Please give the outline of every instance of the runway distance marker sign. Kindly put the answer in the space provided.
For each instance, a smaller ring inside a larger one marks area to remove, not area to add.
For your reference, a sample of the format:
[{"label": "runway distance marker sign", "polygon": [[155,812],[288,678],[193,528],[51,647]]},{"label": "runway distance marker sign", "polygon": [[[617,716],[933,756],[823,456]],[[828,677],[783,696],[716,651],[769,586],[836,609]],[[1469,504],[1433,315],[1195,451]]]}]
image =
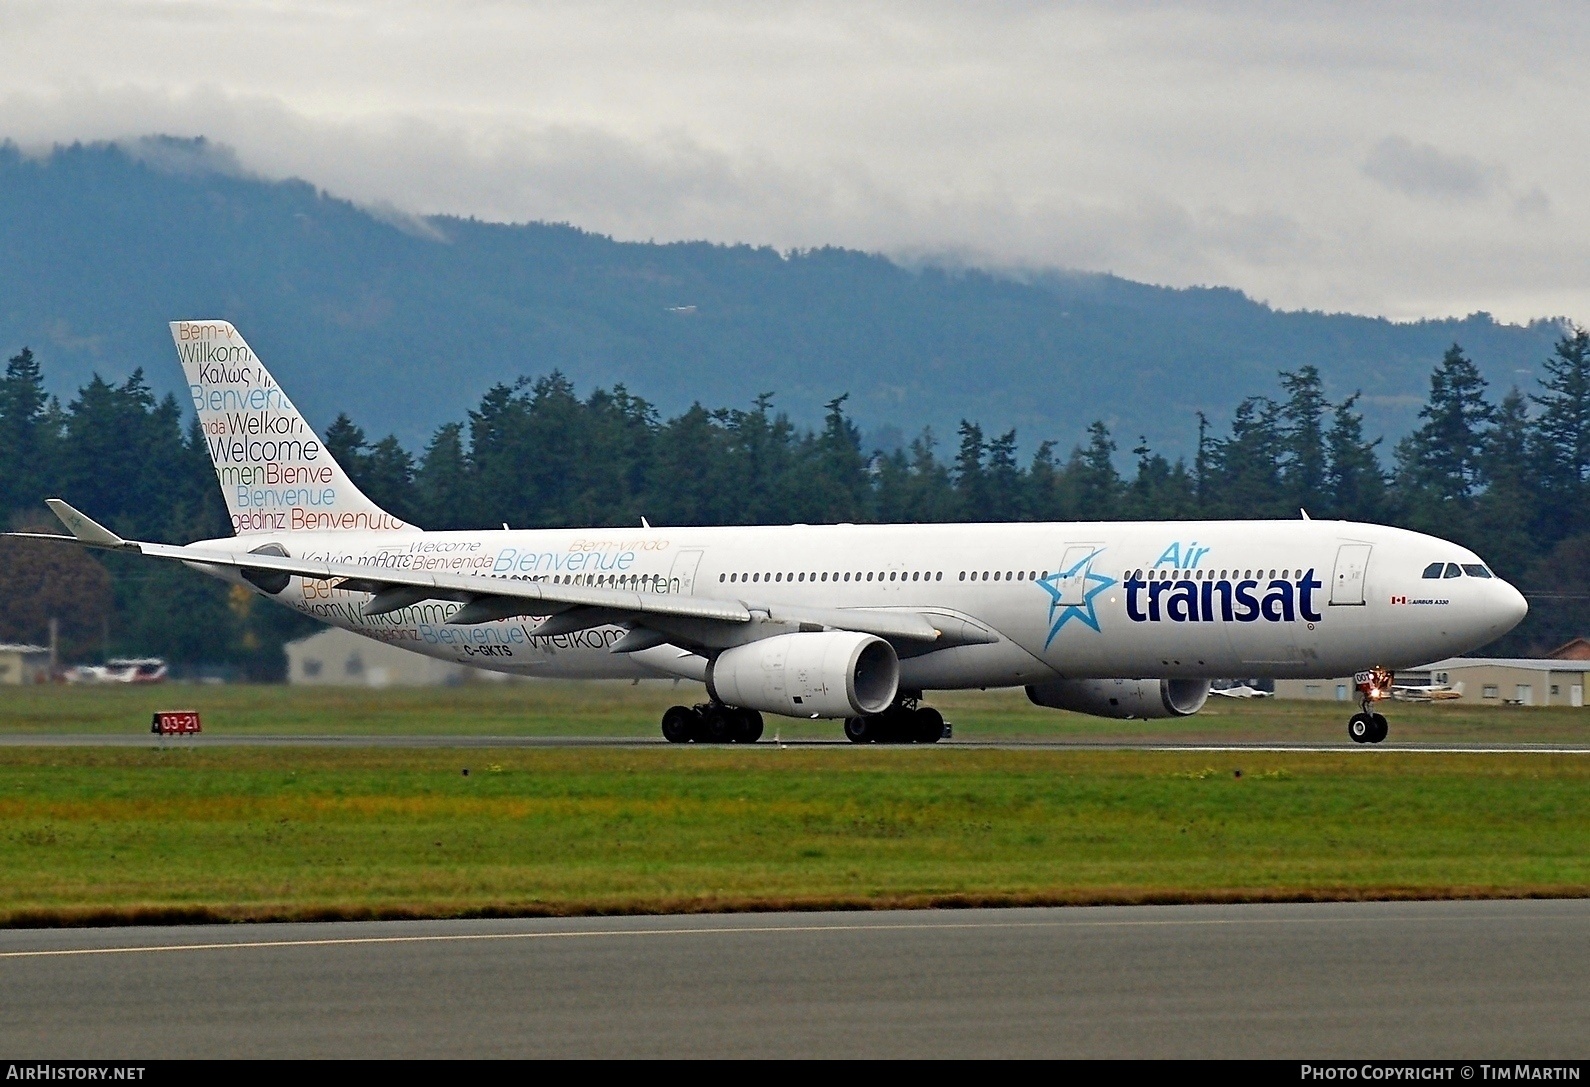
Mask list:
[{"label": "runway distance marker sign", "polygon": [[157,711],[152,716],[151,733],[158,735],[187,735],[201,733],[202,727],[199,712],[194,710],[183,710],[179,711]]}]

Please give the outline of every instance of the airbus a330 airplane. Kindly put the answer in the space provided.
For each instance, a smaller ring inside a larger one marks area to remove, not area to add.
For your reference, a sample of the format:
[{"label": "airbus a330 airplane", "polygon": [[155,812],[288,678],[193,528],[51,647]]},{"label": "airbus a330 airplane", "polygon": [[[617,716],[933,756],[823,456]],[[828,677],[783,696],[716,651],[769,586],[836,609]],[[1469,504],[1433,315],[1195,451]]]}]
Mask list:
[{"label": "airbus a330 airplane", "polygon": [[1214,677],[1357,677],[1362,706],[1348,724],[1354,741],[1379,743],[1388,727],[1371,703],[1391,692],[1393,671],[1468,652],[1511,630],[1528,611],[1524,598],[1468,550],[1437,538],[1372,524],[1312,521],[855,525],[426,532],[381,510],[353,485],[235,329],[225,321],[183,321],[170,326],[236,535],[182,546],[124,540],[57,499],[48,502],[79,543],[182,562],[338,627],[441,659],[529,677],[686,678],[706,683],[707,704],[669,709],[661,725],[669,741],[755,741],[762,733],[761,713],[843,720],[850,739],[935,741],[944,719],[918,700],[932,690],[1022,686],[1038,705],[1116,718],[1183,717],[1202,708]]}]

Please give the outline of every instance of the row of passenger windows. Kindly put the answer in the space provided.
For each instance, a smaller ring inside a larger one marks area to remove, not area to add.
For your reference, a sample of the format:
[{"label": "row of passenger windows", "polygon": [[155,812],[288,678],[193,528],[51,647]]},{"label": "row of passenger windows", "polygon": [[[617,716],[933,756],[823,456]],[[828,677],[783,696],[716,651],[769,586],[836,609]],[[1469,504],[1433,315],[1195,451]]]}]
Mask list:
[{"label": "row of passenger windows", "polygon": [[[1273,579],[1278,576],[1277,569],[1270,568],[1267,575],[1264,569],[1220,569],[1217,573],[1215,569],[1201,570],[1134,570],[1127,575],[1128,579],[1147,580],[1212,580],[1269,578]],[[1292,572],[1291,568],[1284,568],[1279,571],[1280,579],[1290,579]],[[1303,574],[1302,568],[1298,568],[1299,577]]]},{"label": "row of passenger windows", "polygon": [[1494,576],[1485,566],[1478,564],[1464,564],[1435,562],[1428,565],[1421,574],[1424,579],[1455,578],[1465,575],[1480,578],[1490,578]]},{"label": "row of passenger windows", "polygon": [[959,581],[983,581],[1038,580],[1049,577],[1049,573],[1046,569],[1041,575],[1036,571],[1005,571],[1002,576],[1001,571],[981,571],[961,572]]},{"label": "row of passenger windows", "polygon": [[744,582],[830,582],[917,581],[942,581],[943,572],[875,572],[810,572],[736,573],[720,574],[719,581],[731,583]]},{"label": "row of passenger windows", "polygon": [[[825,573],[740,573],[720,574],[719,581],[728,583],[747,582],[862,582],[927,581],[942,582],[943,572],[887,572]],[[959,581],[1036,581],[1049,576],[1049,571],[960,571]]]},{"label": "row of passenger windows", "polygon": [[[720,582],[848,582],[943,581],[943,572],[866,572],[736,573],[719,575]],[[1264,569],[1178,570],[1150,570],[1136,569],[1127,575],[1129,579],[1148,580],[1214,579],[1267,577]],[[568,576],[558,575],[551,580],[556,584],[579,584],[616,587],[646,588],[664,580],[660,575],[600,575]],[[1490,578],[1494,576],[1484,565],[1434,562],[1428,565],[1421,574],[1424,579],[1458,578],[1465,575],[1478,578]],[[1039,580],[1050,575],[1046,571],[960,571],[959,581],[1008,581]],[[1286,579],[1291,576],[1291,567],[1279,571],[1279,578]],[[1277,577],[1277,570],[1271,567],[1267,576],[1272,579]]]},{"label": "row of passenger windows", "polygon": [[668,580],[662,575],[655,574],[645,575],[632,574],[628,575],[554,575],[549,580],[551,584],[593,586],[597,587],[636,588],[650,589],[655,588]]}]

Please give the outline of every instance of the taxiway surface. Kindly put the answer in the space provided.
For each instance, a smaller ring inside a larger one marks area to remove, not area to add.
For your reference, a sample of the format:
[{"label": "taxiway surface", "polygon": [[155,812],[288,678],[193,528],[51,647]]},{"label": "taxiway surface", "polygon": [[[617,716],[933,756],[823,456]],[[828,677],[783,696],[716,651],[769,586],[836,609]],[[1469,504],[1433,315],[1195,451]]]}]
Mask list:
[{"label": "taxiway surface", "polygon": [[961,1056],[1581,1057],[1590,1044],[1590,901],[1483,901],[1036,909],[10,931],[0,933],[0,1050],[32,1058],[223,1056]]}]

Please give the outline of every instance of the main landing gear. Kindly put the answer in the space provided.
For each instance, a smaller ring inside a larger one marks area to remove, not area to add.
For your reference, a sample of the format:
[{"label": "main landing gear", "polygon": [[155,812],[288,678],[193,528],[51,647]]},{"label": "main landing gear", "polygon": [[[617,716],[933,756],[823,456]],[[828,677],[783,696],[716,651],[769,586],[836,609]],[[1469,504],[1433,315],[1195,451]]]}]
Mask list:
[{"label": "main landing gear", "polygon": [[1378,744],[1385,740],[1389,732],[1389,724],[1385,716],[1373,710],[1373,703],[1388,696],[1392,690],[1393,676],[1389,670],[1379,667],[1355,674],[1355,685],[1361,696],[1360,711],[1350,718],[1348,724],[1348,735],[1354,743]]},{"label": "main landing gear", "polygon": [[846,719],[844,729],[847,739],[854,743],[936,743],[944,736],[946,726],[942,716],[935,708],[918,706],[915,698],[895,703],[881,714]]},{"label": "main landing gear", "polygon": [[662,717],[662,733],[670,743],[754,743],[762,736],[764,729],[761,714],[754,710],[732,707],[713,702],[690,707],[675,706],[668,709]]}]

